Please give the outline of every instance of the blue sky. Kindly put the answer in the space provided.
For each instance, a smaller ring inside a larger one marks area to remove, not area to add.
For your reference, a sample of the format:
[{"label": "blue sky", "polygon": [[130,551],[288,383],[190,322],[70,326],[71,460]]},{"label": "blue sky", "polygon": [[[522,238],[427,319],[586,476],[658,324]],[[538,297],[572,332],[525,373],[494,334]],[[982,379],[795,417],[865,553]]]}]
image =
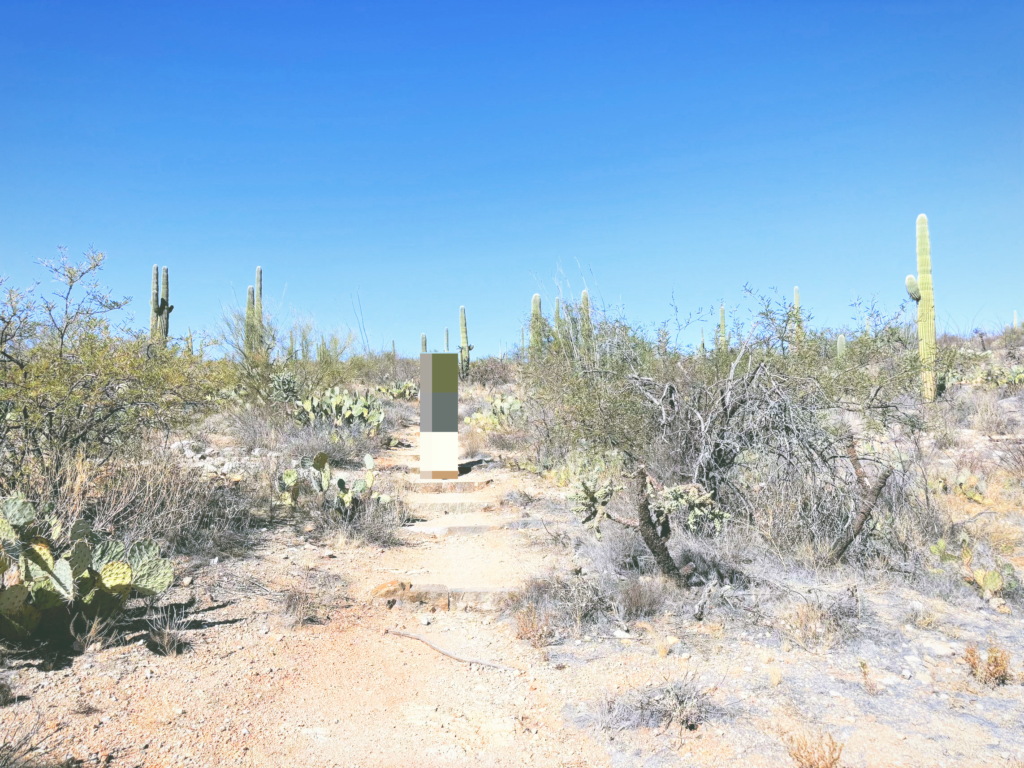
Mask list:
[{"label": "blue sky", "polygon": [[88,3],[0,2],[0,271],[21,285],[40,272],[32,263],[66,245],[74,255],[93,245],[109,255],[104,280],[118,293],[132,295],[137,325],[147,326],[151,264],[171,266],[172,332],[213,327],[224,306],[243,301],[257,264],[264,268],[265,302],[280,314],[310,316],[323,326],[354,325],[353,298],[358,292],[372,345],[416,354],[423,331],[434,348],[465,304],[476,356],[515,341],[535,290],[551,305],[559,281],[568,293],[589,286],[593,298],[649,325],[669,317],[672,296],[682,312],[716,303],[739,304],[744,283],[789,294],[799,284],[803,305],[825,324],[846,323],[857,296],[894,308],[904,299],[903,277],[915,270],[914,220],[923,211],[930,218],[939,326],[957,330],[1005,324],[1024,301],[1024,6],[1021,2],[761,3]]}]

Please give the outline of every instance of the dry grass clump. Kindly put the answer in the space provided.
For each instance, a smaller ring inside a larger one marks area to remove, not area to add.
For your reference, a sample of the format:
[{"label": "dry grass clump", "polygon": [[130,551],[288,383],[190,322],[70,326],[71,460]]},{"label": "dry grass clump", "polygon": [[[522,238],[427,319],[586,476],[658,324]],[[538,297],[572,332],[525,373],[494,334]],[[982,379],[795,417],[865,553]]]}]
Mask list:
[{"label": "dry grass clump", "polygon": [[583,718],[584,723],[592,723],[603,730],[614,730],[648,728],[668,728],[674,724],[681,730],[695,730],[702,724],[721,714],[721,710],[710,698],[706,688],[693,673],[688,672],[678,680],[613,694],[608,694],[598,701]]},{"label": "dry grass clump", "polygon": [[783,740],[791,757],[796,763],[799,768],[837,768],[844,745],[836,742],[829,733],[821,734],[806,732],[798,732],[784,735]]},{"label": "dry grass clump", "polygon": [[546,617],[539,614],[535,605],[529,604],[515,613],[516,635],[517,639],[525,640],[536,648],[542,648],[550,644],[554,636]]},{"label": "dry grass clump", "polygon": [[810,600],[802,600],[793,604],[781,617],[781,628],[784,633],[804,648],[828,649],[851,638],[855,632],[855,623],[857,619],[857,599],[849,594],[831,597],[822,597]]},{"label": "dry grass clump", "polygon": [[172,608],[160,609],[147,620],[149,628],[147,645],[156,653],[166,656],[176,656],[191,649],[191,644],[187,639],[184,633],[190,626],[190,620],[186,618],[183,610],[176,610]]},{"label": "dry grass clump", "polygon": [[970,670],[970,674],[981,682],[992,687],[1008,684],[1013,678],[1010,668],[1010,653],[992,644],[988,649],[986,659],[983,661],[976,645],[972,644],[965,650],[964,659]]},{"label": "dry grass clump", "polygon": [[669,596],[668,588],[662,581],[653,579],[640,579],[623,582],[613,600],[613,610],[617,618],[621,621],[632,621],[638,619],[650,617],[660,613],[665,609]]},{"label": "dry grass clump", "polygon": [[299,579],[291,582],[278,595],[284,612],[294,623],[300,626],[307,623],[320,623],[329,619],[331,611],[342,597],[343,581],[337,576],[317,571],[307,567]]},{"label": "dry grass clump", "polygon": [[578,636],[584,629],[600,620],[608,608],[608,600],[597,584],[580,576],[568,576],[551,575],[545,578],[532,578],[521,588],[505,597],[502,608],[505,614],[517,615],[532,608],[538,617],[542,617],[552,635],[551,642],[570,635]]},{"label": "dry grass clump", "polygon": [[880,691],[880,689],[872,674],[866,661],[862,660],[859,660],[859,666],[861,671],[862,679],[865,691],[870,695],[877,695]]},{"label": "dry grass clump", "polygon": [[96,652],[121,643],[124,638],[124,632],[121,625],[122,615],[117,615],[106,618],[97,617],[90,619],[78,614],[73,618],[69,628],[73,641],[73,649],[79,653]]}]

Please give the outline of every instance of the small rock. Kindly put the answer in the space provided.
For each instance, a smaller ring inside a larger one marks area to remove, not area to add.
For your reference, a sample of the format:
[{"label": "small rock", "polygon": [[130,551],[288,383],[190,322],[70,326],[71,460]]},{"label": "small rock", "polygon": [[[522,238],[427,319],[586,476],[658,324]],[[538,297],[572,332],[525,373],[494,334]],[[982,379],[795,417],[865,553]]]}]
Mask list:
[{"label": "small rock", "polygon": [[929,639],[923,639],[920,644],[923,648],[928,651],[931,656],[938,657],[946,657],[954,655],[954,649],[948,644],[937,640]]},{"label": "small rock", "polygon": [[181,584],[184,588],[190,586],[193,582],[193,576],[189,576],[182,579]]},{"label": "small rock", "polygon": [[909,680],[912,676],[912,673],[910,669],[906,668],[904,668],[901,673],[901,676],[905,679]]},{"label": "small rock", "polygon": [[613,637],[620,639],[627,639],[631,637],[628,632],[620,629],[616,629],[613,633]]},{"label": "small rock", "polygon": [[430,617],[426,616],[422,616],[418,619],[422,625],[430,625],[432,621]]}]

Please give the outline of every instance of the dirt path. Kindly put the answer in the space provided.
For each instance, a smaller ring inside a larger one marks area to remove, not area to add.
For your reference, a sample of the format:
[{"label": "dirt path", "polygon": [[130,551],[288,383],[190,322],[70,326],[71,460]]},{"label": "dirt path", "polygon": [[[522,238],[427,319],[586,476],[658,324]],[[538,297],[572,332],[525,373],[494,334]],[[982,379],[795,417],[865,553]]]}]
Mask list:
[{"label": "dirt path", "polygon": [[[192,652],[172,657],[158,656],[137,642],[75,657],[58,669],[20,666],[11,682],[20,700],[0,711],[6,724],[43,713],[42,731],[52,734],[38,757],[53,765],[70,756],[89,766],[269,766],[295,762],[312,768],[340,766],[616,766],[744,766],[792,765],[780,737],[797,729],[831,733],[845,745],[842,765],[853,767],[1004,765],[1024,748],[1018,725],[1024,717],[1024,697],[1018,684],[989,689],[968,678],[961,658],[968,643],[999,642],[1020,663],[1024,626],[1018,616],[1002,616],[984,607],[965,613],[893,583],[864,584],[858,639],[824,652],[807,651],[754,621],[718,614],[697,622],[685,610],[626,625],[627,633],[578,637],[540,650],[515,637],[515,622],[501,621],[493,609],[501,594],[531,577],[586,565],[548,534],[575,526],[560,499],[563,492],[533,475],[479,464],[470,469],[468,492],[433,493],[421,486],[408,495],[417,521],[400,532],[406,546],[382,549],[345,541],[308,542],[300,530],[278,526],[252,557],[183,569],[163,604],[190,604]],[[694,675],[721,713],[695,731],[602,730],[572,726],[575,711],[608,695]],[[292,626],[281,604],[280,590],[313,579],[330,610],[323,623]],[[416,428],[403,435],[414,447],[388,453],[377,462],[382,472],[409,474],[415,467]],[[391,629],[417,634],[453,654],[509,666],[513,672],[461,663]],[[507,501],[513,489],[537,500],[524,508]],[[867,690],[860,662],[867,663],[875,690]],[[905,617],[914,604],[915,615],[931,617],[919,626]]]}]

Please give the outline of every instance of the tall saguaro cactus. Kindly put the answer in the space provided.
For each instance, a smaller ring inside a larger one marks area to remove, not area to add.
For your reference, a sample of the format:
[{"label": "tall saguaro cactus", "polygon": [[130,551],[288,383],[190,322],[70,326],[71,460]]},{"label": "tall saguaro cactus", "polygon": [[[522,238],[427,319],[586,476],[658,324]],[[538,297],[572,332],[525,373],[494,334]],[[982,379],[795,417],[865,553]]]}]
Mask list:
[{"label": "tall saguaro cactus", "polygon": [[460,344],[459,348],[460,362],[460,375],[464,378],[468,377],[470,362],[470,351],[475,347],[469,344],[467,323],[465,307],[460,305]]},{"label": "tall saguaro cactus", "polygon": [[427,338],[424,332],[421,336],[421,353],[427,353]]},{"label": "tall saguaro cactus", "polygon": [[448,327],[445,327],[445,345],[444,349],[445,353],[449,353],[449,336]]},{"label": "tall saguaro cactus", "polygon": [[912,274],[906,277],[906,287],[909,295],[917,304],[917,328],[919,343],[919,355],[922,372],[922,395],[926,401],[933,401],[936,396],[936,375],[935,371],[936,347],[935,309],[931,269],[930,244],[927,216],[920,214],[916,220],[917,260],[918,275],[916,279]]},{"label": "tall saguaro cactus", "polygon": [[265,346],[262,299],[262,268],[258,266],[256,270],[255,286],[249,286],[248,290],[245,323],[245,332],[244,349],[246,356],[252,358],[265,352]]},{"label": "tall saguaro cactus", "polygon": [[160,270],[158,265],[153,265],[152,278],[150,339],[152,343],[158,343],[162,346],[166,347],[169,331],[169,315],[174,307],[169,304],[169,268],[165,266],[162,271],[162,288],[160,284]]}]

